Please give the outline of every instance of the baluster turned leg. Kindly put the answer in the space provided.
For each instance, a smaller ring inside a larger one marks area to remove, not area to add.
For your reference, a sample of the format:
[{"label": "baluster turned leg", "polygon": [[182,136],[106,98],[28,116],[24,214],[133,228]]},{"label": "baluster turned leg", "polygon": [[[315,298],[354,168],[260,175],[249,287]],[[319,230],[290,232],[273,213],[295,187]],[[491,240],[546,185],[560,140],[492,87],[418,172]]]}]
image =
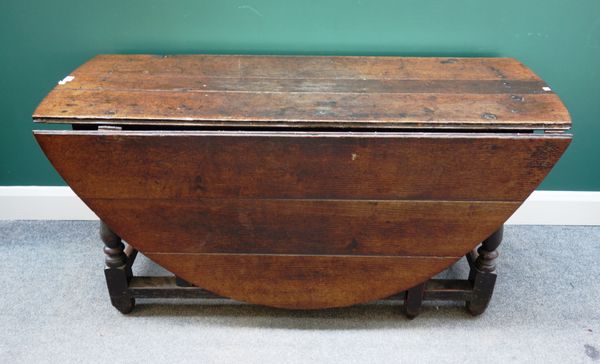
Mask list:
[{"label": "baluster turned leg", "polygon": [[127,291],[129,278],[131,274],[130,268],[127,263],[128,258],[124,251],[125,247],[120,237],[113,232],[104,222],[101,222],[100,229],[100,236],[105,245],[104,252],[106,254],[105,261],[106,266],[105,271],[105,275],[108,289],[112,305],[124,314],[131,312],[135,304],[134,298],[129,295]]},{"label": "baluster turned leg", "polygon": [[503,225],[488,238],[484,241],[477,251],[478,255],[470,270],[469,279],[473,284],[473,297],[467,303],[467,309],[473,315],[479,315],[485,311],[491,299],[493,292],[497,276],[495,272],[496,268],[496,260],[499,254],[497,250],[503,238]]}]

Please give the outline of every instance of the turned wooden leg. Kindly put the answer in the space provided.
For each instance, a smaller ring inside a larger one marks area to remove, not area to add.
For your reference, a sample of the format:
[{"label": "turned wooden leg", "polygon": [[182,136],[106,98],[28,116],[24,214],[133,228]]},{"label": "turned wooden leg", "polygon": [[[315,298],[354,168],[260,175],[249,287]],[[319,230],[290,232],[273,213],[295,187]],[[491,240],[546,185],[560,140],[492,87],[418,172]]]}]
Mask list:
[{"label": "turned wooden leg", "polygon": [[423,300],[423,296],[426,283],[422,283],[406,291],[404,306],[405,315],[410,319],[415,318],[420,312]]},{"label": "turned wooden leg", "polygon": [[484,312],[490,302],[493,292],[497,276],[495,272],[496,268],[496,260],[499,254],[497,250],[502,240],[503,234],[503,225],[480,245],[477,251],[478,255],[476,259],[471,266],[469,279],[473,284],[473,295],[470,301],[467,302],[467,309],[473,315],[478,315]]},{"label": "turned wooden leg", "polygon": [[124,250],[125,247],[120,237],[115,234],[104,222],[101,222],[100,229],[100,236],[105,245],[104,252],[106,254],[105,263],[106,267],[105,272],[106,281],[112,305],[124,314],[131,312],[135,304],[135,299],[128,294],[128,283],[131,276],[131,265],[128,264],[128,258]]}]

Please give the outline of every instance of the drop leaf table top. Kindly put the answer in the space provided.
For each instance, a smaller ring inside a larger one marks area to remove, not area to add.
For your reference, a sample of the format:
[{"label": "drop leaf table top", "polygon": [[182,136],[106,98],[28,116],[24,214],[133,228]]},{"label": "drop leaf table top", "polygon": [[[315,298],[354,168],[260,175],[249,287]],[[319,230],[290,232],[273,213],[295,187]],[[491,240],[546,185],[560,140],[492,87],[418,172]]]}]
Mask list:
[{"label": "drop leaf table top", "polygon": [[[447,58],[193,55],[99,55],[61,80],[32,114],[35,122],[71,124],[74,130],[39,130],[34,133],[45,154],[67,183],[104,222],[108,276],[128,264],[120,238],[188,283],[221,296],[275,307],[310,309],[346,306],[385,298],[417,287],[467,254],[495,233],[545,177],[569,145],[570,114],[550,87],[523,64],[511,58]],[[496,250],[488,243],[470,261],[487,274]],[[118,301],[132,292],[112,289],[111,298]],[[425,287],[417,296],[430,295]]]}]

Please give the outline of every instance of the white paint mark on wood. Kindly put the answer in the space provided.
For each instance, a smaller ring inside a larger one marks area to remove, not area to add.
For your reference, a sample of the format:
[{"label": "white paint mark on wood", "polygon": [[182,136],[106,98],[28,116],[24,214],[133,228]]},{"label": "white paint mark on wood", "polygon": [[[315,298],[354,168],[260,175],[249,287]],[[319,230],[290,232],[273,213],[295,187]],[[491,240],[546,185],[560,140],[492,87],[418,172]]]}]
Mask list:
[{"label": "white paint mark on wood", "polygon": [[67,76],[58,82],[59,85],[63,85],[74,80],[75,78],[76,77],[70,75],[68,76]]}]

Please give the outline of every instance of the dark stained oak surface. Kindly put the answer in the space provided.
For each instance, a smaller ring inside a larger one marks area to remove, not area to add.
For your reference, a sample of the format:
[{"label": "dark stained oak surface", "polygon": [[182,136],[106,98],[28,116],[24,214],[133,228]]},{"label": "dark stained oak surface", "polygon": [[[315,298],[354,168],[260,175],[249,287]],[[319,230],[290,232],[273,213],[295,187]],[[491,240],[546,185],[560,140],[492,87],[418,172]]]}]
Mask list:
[{"label": "dark stained oak surface", "polygon": [[[76,193],[105,222],[104,237],[110,265],[122,264],[121,238],[183,280],[217,294],[247,302],[294,309],[338,307],[380,299],[414,287],[453,264],[496,231],[542,181],[571,142],[569,113],[551,88],[520,62],[506,58],[306,57],[290,56],[136,55],[98,55],[57,84],[33,115],[36,122],[83,124],[74,127],[85,130],[102,124],[102,130],[34,131],[36,139],[55,168]],[[419,303],[423,292],[416,289],[406,296]],[[496,246],[482,253],[493,263]],[[128,297],[120,307],[126,311],[133,305]],[[472,312],[483,310],[474,303]]]},{"label": "dark stained oak surface", "polygon": [[94,58],[72,73],[73,79],[58,86],[47,96],[34,113],[34,120],[47,122],[113,124],[175,125],[250,127],[263,126],[352,128],[356,127],[389,128],[541,129],[567,129],[570,125],[570,117],[557,95],[531,71],[518,61],[507,58],[425,58],[391,57],[226,56],[200,55],[157,56],[149,55],[102,55]]},{"label": "dark stained oak surface", "polygon": [[319,308],[343,306],[383,298],[414,286],[451,265],[499,227],[542,180],[570,143],[569,135],[466,133],[436,133],[203,131],[35,131],[36,139],[54,166],[73,189],[111,229],[150,258],[187,281],[218,294],[249,302],[289,308]]},{"label": "dark stained oak surface", "polygon": [[111,211],[108,220],[143,252],[278,254],[425,256],[458,257],[473,248],[473,243],[498,227],[498,221],[507,220],[521,203],[515,202],[478,202],[413,201],[315,200],[264,200],[260,199],[242,200],[203,199],[175,200],[85,199],[96,212]]},{"label": "dark stained oak surface", "polygon": [[79,131],[75,132],[39,131],[36,136],[45,153],[79,195],[91,198],[185,199],[191,198],[351,199],[374,200],[470,200],[522,202],[542,180],[569,144],[571,137],[562,135],[434,133],[386,133],[230,132]]}]

